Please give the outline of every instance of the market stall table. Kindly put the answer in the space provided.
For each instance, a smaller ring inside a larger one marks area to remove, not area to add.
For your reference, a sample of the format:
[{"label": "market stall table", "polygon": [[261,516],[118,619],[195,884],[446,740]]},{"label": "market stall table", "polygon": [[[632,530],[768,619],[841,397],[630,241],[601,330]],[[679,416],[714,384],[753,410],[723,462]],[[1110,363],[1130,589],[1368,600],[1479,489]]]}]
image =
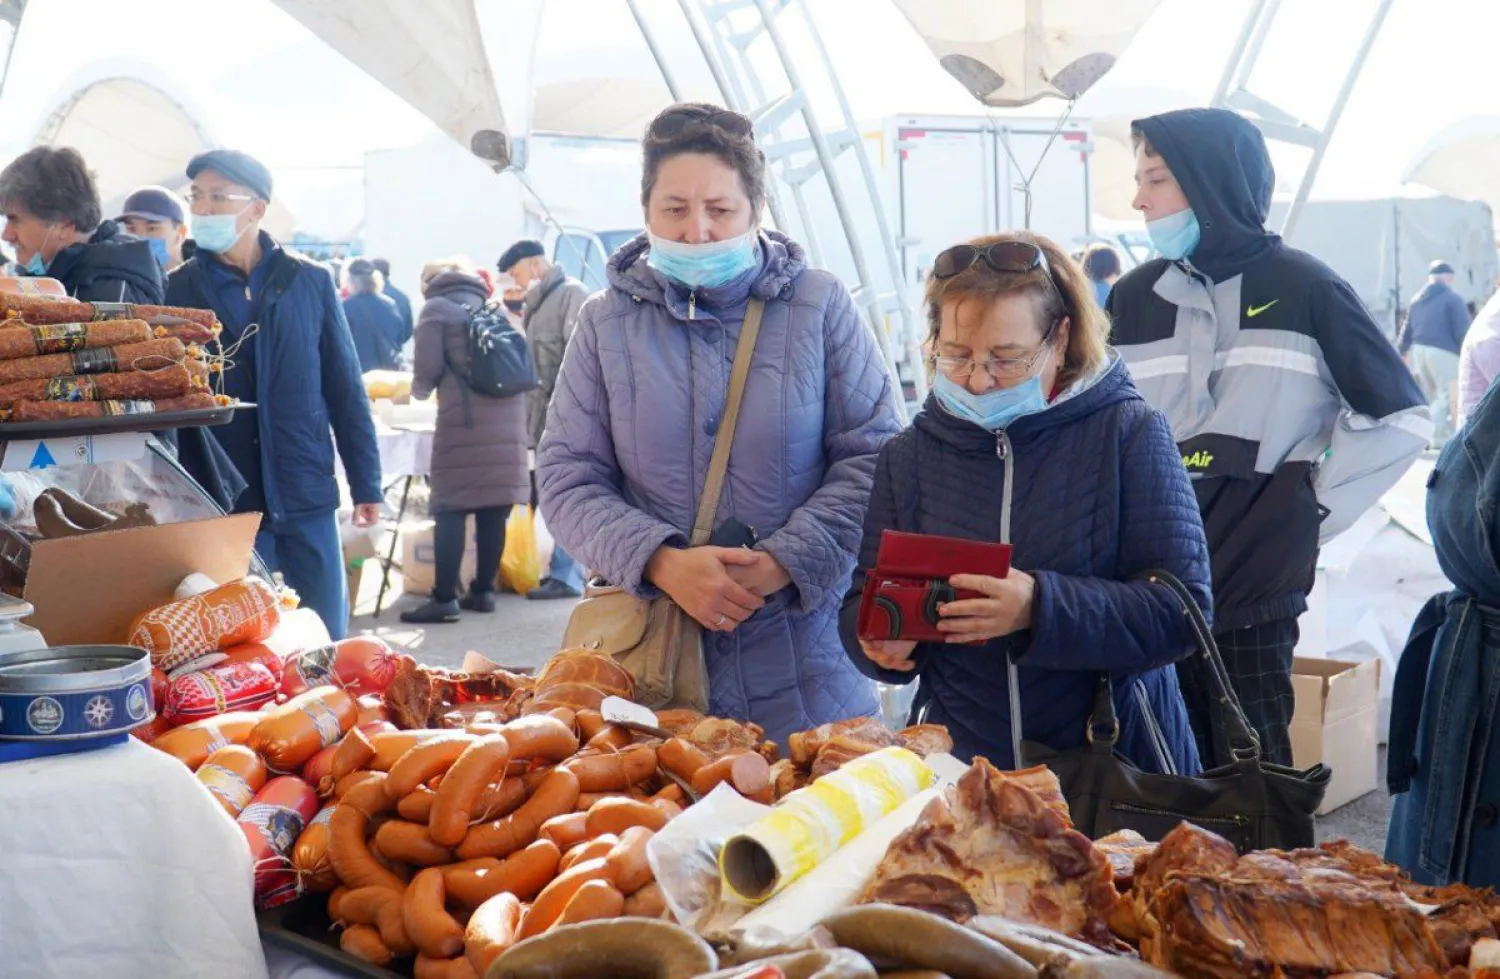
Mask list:
[{"label": "market stall table", "polygon": [[124,743],[92,751],[0,764],[0,948],[5,949],[5,976],[109,976],[115,979],[200,979],[207,976],[262,979],[267,973],[252,904],[252,866],[243,833],[181,761],[128,737]]},{"label": "market stall table", "polygon": [[388,591],[391,570],[396,567],[395,554],[399,541],[399,530],[405,516],[411,488],[416,479],[426,479],[430,472],[435,423],[416,421],[393,426],[377,419],[376,428],[381,461],[381,473],[388,478],[395,477],[386,488],[387,493],[399,483],[401,487],[400,503],[394,520],[391,541],[381,561],[382,578],[373,615],[378,618]]}]

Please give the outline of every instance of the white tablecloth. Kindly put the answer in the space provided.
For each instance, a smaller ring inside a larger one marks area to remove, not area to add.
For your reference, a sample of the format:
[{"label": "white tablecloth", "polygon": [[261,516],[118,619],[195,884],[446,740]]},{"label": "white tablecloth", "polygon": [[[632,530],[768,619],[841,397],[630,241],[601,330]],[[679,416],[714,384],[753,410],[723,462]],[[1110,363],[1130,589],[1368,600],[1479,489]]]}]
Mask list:
[{"label": "white tablecloth", "polygon": [[425,476],[430,475],[434,433],[431,426],[407,428],[391,428],[377,420],[376,426],[377,438],[381,462],[381,473],[383,481],[412,476]]},{"label": "white tablecloth", "polygon": [[243,833],[181,762],[132,738],[126,744],[89,752],[0,765],[0,975],[20,977],[108,976],[112,979],[265,979],[267,972],[252,906],[252,866]]}]

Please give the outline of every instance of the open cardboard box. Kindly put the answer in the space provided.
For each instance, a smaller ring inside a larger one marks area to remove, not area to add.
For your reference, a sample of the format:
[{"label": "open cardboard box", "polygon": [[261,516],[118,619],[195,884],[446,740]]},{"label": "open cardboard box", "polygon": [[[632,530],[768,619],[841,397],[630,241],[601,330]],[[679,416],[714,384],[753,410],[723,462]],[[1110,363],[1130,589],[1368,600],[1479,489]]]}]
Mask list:
[{"label": "open cardboard box", "polygon": [[34,543],[24,597],[37,611],[25,622],[39,630],[50,646],[124,642],[135,619],[146,611],[171,602],[182,578],[197,571],[220,583],[241,579],[249,570],[260,514],[240,514],[178,523],[103,532]]},{"label": "open cardboard box", "polygon": [[1331,768],[1332,774],[1318,815],[1327,813],[1378,788],[1377,735],[1381,661],[1377,659],[1355,662],[1315,658],[1295,657],[1292,678],[1295,696],[1295,710],[1290,729],[1295,766],[1301,770],[1322,762]]}]

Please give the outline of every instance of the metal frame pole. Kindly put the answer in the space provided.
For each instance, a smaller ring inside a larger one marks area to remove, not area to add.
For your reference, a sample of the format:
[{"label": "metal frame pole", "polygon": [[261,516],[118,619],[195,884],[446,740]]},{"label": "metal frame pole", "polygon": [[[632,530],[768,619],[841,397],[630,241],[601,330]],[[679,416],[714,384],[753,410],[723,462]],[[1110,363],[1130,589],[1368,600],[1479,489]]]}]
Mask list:
[{"label": "metal frame pole", "polygon": [[640,8],[638,0],[625,0],[625,1],[652,56],[655,61],[670,95],[675,103],[683,101],[681,89],[668,65],[663,51],[647,18]]},{"label": "metal frame pole", "polygon": [[1243,62],[1252,35],[1261,21],[1261,15],[1268,0],[1255,0],[1247,14],[1236,42],[1226,61],[1224,70],[1217,85],[1210,104],[1216,106],[1222,106],[1225,102],[1237,70]]}]

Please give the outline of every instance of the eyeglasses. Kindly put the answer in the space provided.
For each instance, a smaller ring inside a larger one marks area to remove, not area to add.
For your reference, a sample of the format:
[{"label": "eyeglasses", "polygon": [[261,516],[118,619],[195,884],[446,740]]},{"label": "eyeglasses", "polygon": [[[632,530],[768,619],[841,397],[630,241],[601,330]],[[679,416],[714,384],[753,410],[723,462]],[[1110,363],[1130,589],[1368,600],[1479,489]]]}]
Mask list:
[{"label": "eyeglasses", "polygon": [[653,122],[647,133],[648,138],[654,140],[669,140],[694,127],[719,129],[735,137],[749,137],[753,131],[753,123],[746,115],[727,109],[708,110],[700,106],[685,106],[666,111]]},{"label": "eyeglasses", "polygon": [[219,205],[242,202],[246,203],[259,199],[253,195],[241,194],[230,194],[215,192],[207,193],[189,189],[185,196],[186,201],[192,206],[208,203]]},{"label": "eyeglasses", "polygon": [[1047,329],[1037,350],[1027,356],[1019,358],[994,358],[978,361],[971,357],[947,357],[933,356],[928,358],[928,363],[954,381],[963,381],[968,379],[976,368],[982,366],[997,383],[1016,380],[1029,376],[1036,362],[1050,349],[1052,338],[1060,321],[1055,321]]}]

